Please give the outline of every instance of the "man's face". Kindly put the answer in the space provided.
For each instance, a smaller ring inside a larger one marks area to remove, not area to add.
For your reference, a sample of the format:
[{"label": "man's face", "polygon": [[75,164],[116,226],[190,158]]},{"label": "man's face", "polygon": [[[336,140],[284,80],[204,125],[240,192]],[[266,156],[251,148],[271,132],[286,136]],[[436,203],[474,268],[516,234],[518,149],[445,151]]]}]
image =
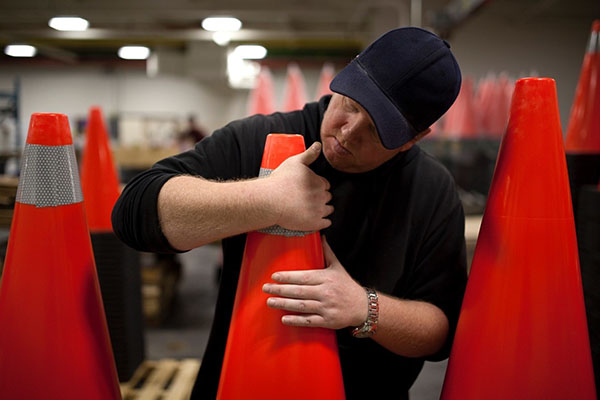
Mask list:
[{"label": "man's face", "polygon": [[404,146],[400,148],[391,150],[385,148],[381,142],[373,122],[366,110],[355,101],[345,96],[334,93],[331,99],[323,119],[320,132],[324,155],[330,164],[337,170],[350,173],[358,173],[373,170],[392,158],[400,151],[404,150]]}]

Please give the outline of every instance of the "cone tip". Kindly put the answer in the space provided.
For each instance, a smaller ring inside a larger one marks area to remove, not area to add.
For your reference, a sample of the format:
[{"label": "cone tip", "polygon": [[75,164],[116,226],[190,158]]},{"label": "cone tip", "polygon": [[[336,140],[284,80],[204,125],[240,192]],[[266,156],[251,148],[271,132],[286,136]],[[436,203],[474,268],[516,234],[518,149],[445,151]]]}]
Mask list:
[{"label": "cone tip", "polygon": [[596,32],[596,33],[600,32],[600,19],[596,19],[598,20],[594,20],[592,26],[592,32]]},{"label": "cone tip", "polygon": [[552,78],[542,77],[524,77],[526,78],[521,78],[516,81],[517,83],[522,84],[534,83],[537,84],[547,84],[554,85],[556,81]]},{"label": "cone tip", "polygon": [[529,93],[532,91],[545,94],[549,96],[554,96],[556,89],[555,81],[553,78],[541,77],[529,77],[518,79],[515,83],[515,89],[514,87],[515,94],[524,90]]},{"label": "cone tip", "polygon": [[275,169],[287,158],[296,154],[302,153],[305,149],[304,137],[297,134],[292,134],[272,133],[267,136],[261,167],[267,169]]},{"label": "cone tip", "polygon": [[65,114],[53,113],[33,113],[31,117],[27,138],[27,144],[34,144],[50,146],[73,145],[68,119]]}]

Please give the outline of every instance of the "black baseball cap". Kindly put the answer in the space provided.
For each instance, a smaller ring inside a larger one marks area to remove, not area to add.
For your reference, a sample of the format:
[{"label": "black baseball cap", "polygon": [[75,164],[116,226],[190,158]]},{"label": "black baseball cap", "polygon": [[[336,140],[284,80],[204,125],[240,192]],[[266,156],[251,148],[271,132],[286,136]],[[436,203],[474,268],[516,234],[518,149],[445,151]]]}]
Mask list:
[{"label": "black baseball cap", "polygon": [[332,91],[351,98],[360,104],[371,116],[384,147],[391,149],[398,148],[429,127],[447,111],[456,99],[461,85],[461,73],[457,62],[451,51],[448,43],[429,31],[414,27],[405,27],[392,30],[384,34],[363,51],[332,80],[330,87]]}]

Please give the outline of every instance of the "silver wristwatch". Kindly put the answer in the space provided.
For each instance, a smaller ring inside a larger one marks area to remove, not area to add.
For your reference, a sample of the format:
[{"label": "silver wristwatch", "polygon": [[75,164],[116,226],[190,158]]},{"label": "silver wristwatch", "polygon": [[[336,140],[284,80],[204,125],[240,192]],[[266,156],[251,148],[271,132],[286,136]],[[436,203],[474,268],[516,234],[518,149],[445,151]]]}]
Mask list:
[{"label": "silver wristwatch", "polygon": [[368,302],[368,314],[365,322],[360,326],[356,327],[352,329],[352,333],[353,337],[358,338],[365,338],[370,337],[376,332],[378,321],[379,313],[379,309],[378,296],[375,290],[369,288],[365,288],[367,296]]}]

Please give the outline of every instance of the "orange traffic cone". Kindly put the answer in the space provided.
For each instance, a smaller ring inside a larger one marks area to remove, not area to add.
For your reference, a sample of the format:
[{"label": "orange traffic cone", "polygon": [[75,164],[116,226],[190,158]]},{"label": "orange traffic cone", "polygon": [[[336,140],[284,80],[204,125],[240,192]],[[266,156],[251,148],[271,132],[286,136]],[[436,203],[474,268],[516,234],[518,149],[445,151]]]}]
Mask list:
[{"label": "orange traffic cone", "polygon": [[584,57],[583,63],[571,111],[570,119],[567,131],[566,142],[566,151],[570,153],[600,153],[600,108],[600,19],[593,22],[588,49]]},{"label": "orange traffic cone", "polygon": [[567,155],[567,163],[574,210],[577,224],[579,209],[579,196],[582,189],[585,185],[594,185],[600,178],[600,111],[600,51],[600,19],[593,22],[588,49],[584,57],[582,68],[571,111],[565,144]]},{"label": "orange traffic cone", "polygon": [[32,114],[25,150],[8,246],[5,267],[0,287],[0,397],[13,400],[46,399],[121,399],[95,267],[80,187],[76,161],[67,116],[60,114]]},{"label": "orange traffic cone", "polygon": [[473,79],[466,76],[463,80],[459,94],[455,102],[447,112],[444,117],[444,129],[446,137],[456,139],[471,139],[479,136],[479,131],[475,117],[473,86]]},{"label": "orange traffic cone", "polygon": [[[291,232],[278,227],[273,227],[260,232],[248,233],[241,269],[217,396],[218,399],[299,399],[345,399],[335,331],[323,328],[306,328],[285,326],[281,322],[284,311],[267,308],[266,301],[269,296],[262,291],[263,284],[271,281],[271,275],[277,271],[292,269],[296,270],[324,268],[324,263],[319,232]],[[261,176],[267,175],[287,158],[304,150],[303,136],[295,135],[272,134],[267,137],[261,168]]]},{"label": "orange traffic cone", "polygon": [[299,66],[294,63],[288,64],[286,82],[284,90],[284,97],[282,111],[292,111],[299,110],[303,108],[307,100],[304,78]]},{"label": "orange traffic cone", "polygon": [[482,223],[441,397],[445,400],[496,399],[596,399],[596,395],[582,289],[574,224],[554,80],[546,78],[526,78],[516,82],[507,131],[503,138]]},{"label": "orange traffic cone", "polygon": [[119,182],[106,130],[99,107],[92,107],[89,111],[86,133],[86,142],[82,156],[81,177],[81,187],[84,198],[90,232],[112,231],[111,216],[112,209],[120,193]]},{"label": "orange traffic cone", "polygon": [[328,94],[332,94],[332,91],[330,89],[330,84],[333,79],[335,75],[335,70],[333,64],[329,63],[325,63],[322,68],[317,86],[315,100],[317,101],[323,96]]},{"label": "orange traffic cone", "polygon": [[262,66],[257,78],[256,85],[250,93],[248,101],[248,115],[262,114],[267,115],[276,112],[275,101],[274,86],[271,73],[268,67]]}]

